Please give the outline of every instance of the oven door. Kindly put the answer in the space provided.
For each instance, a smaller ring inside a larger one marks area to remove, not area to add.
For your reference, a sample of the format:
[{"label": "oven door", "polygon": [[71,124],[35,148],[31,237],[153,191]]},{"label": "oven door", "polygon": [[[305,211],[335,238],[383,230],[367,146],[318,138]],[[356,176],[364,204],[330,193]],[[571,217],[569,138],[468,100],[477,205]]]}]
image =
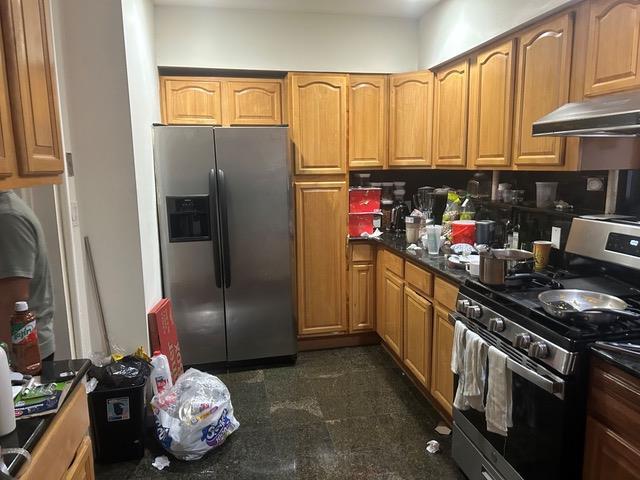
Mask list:
[{"label": "oven door", "polygon": [[[452,314],[453,321],[460,320],[469,328],[477,333],[487,342],[508,355],[507,366],[512,372],[512,426],[505,437],[487,431],[484,413],[472,409],[461,411],[454,408],[454,424],[505,479],[564,479],[577,478],[580,470],[581,454],[583,446],[582,437],[579,433],[580,413],[575,410],[575,396],[574,387],[568,379],[560,377],[528,358],[498,336],[488,331],[477,323],[458,314]],[[477,475],[465,472],[471,479]]]}]

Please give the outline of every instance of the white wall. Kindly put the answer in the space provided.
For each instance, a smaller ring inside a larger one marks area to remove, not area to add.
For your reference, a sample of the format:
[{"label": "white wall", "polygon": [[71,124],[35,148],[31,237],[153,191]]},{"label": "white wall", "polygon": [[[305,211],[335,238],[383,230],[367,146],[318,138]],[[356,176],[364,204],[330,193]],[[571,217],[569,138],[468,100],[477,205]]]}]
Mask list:
[{"label": "white wall", "polygon": [[83,271],[79,279],[84,280],[76,294],[87,298],[87,319],[82,316],[76,320],[90,336],[90,345],[83,341],[81,355],[87,355],[91,349],[100,349],[100,332],[92,289],[78,238],[87,235],[90,239],[107,323],[112,342],[130,352],[140,345],[148,346],[142,255],[132,129],[132,120],[126,64],[122,6],[120,2],[97,0],[67,0],[54,3],[54,34],[56,42],[59,82],[65,95],[63,102],[63,127],[67,141],[66,150],[73,153],[75,172],[69,203],[78,202],[79,225],[74,232],[74,261]]},{"label": "white wall", "polygon": [[571,3],[571,0],[443,0],[425,13],[419,21],[419,68],[428,68],[454,57],[555,8]]},{"label": "white wall", "polygon": [[153,152],[152,124],[160,121],[159,83],[156,64],[154,42],[154,8],[151,0],[123,0],[124,35],[131,118],[137,200],[140,232],[140,243],[146,308],[148,310],[162,298],[162,291],[156,205]]},{"label": "white wall", "polygon": [[366,16],[316,14],[193,7],[159,6],[155,6],[157,65],[164,66],[243,69],[375,72],[398,72],[415,70],[418,44],[417,20]]}]

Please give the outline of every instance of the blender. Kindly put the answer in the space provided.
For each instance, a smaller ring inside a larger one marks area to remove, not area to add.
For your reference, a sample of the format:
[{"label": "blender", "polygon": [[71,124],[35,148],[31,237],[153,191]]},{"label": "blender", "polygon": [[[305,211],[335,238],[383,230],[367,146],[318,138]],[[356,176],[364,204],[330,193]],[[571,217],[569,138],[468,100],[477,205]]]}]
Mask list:
[{"label": "blender", "polygon": [[417,189],[417,193],[413,195],[413,200],[416,208],[421,211],[426,221],[427,220],[432,218],[433,197],[430,193],[434,191],[434,187],[426,186]]},{"label": "blender", "polygon": [[441,225],[442,223],[443,214],[446,208],[447,204],[449,189],[447,188],[438,188],[430,192],[431,200],[432,213],[433,223],[437,225]]}]

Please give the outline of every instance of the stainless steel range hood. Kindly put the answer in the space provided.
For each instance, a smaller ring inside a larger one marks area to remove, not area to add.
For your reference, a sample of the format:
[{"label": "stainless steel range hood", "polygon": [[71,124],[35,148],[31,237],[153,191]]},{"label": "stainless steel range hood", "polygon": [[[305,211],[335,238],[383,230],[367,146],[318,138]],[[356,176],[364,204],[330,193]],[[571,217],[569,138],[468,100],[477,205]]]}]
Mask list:
[{"label": "stainless steel range hood", "polygon": [[533,123],[532,136],[567,136],[590,137],[621,137],[640,136],[640,91],[633,91],[608,95],[574,103],[569,103],[562,106]]}]

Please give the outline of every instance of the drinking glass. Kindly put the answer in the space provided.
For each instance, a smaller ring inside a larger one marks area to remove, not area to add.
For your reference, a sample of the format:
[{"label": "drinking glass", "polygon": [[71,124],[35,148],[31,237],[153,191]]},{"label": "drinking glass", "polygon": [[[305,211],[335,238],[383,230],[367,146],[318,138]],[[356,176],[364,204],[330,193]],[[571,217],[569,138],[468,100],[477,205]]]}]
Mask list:
[{"label": "drinking glass", "polygon": [[435,255],[439,254],[441,240],[442,226],[440,225],[427,225],[426,229],[427,239],[427,249],[429,255]]}]

